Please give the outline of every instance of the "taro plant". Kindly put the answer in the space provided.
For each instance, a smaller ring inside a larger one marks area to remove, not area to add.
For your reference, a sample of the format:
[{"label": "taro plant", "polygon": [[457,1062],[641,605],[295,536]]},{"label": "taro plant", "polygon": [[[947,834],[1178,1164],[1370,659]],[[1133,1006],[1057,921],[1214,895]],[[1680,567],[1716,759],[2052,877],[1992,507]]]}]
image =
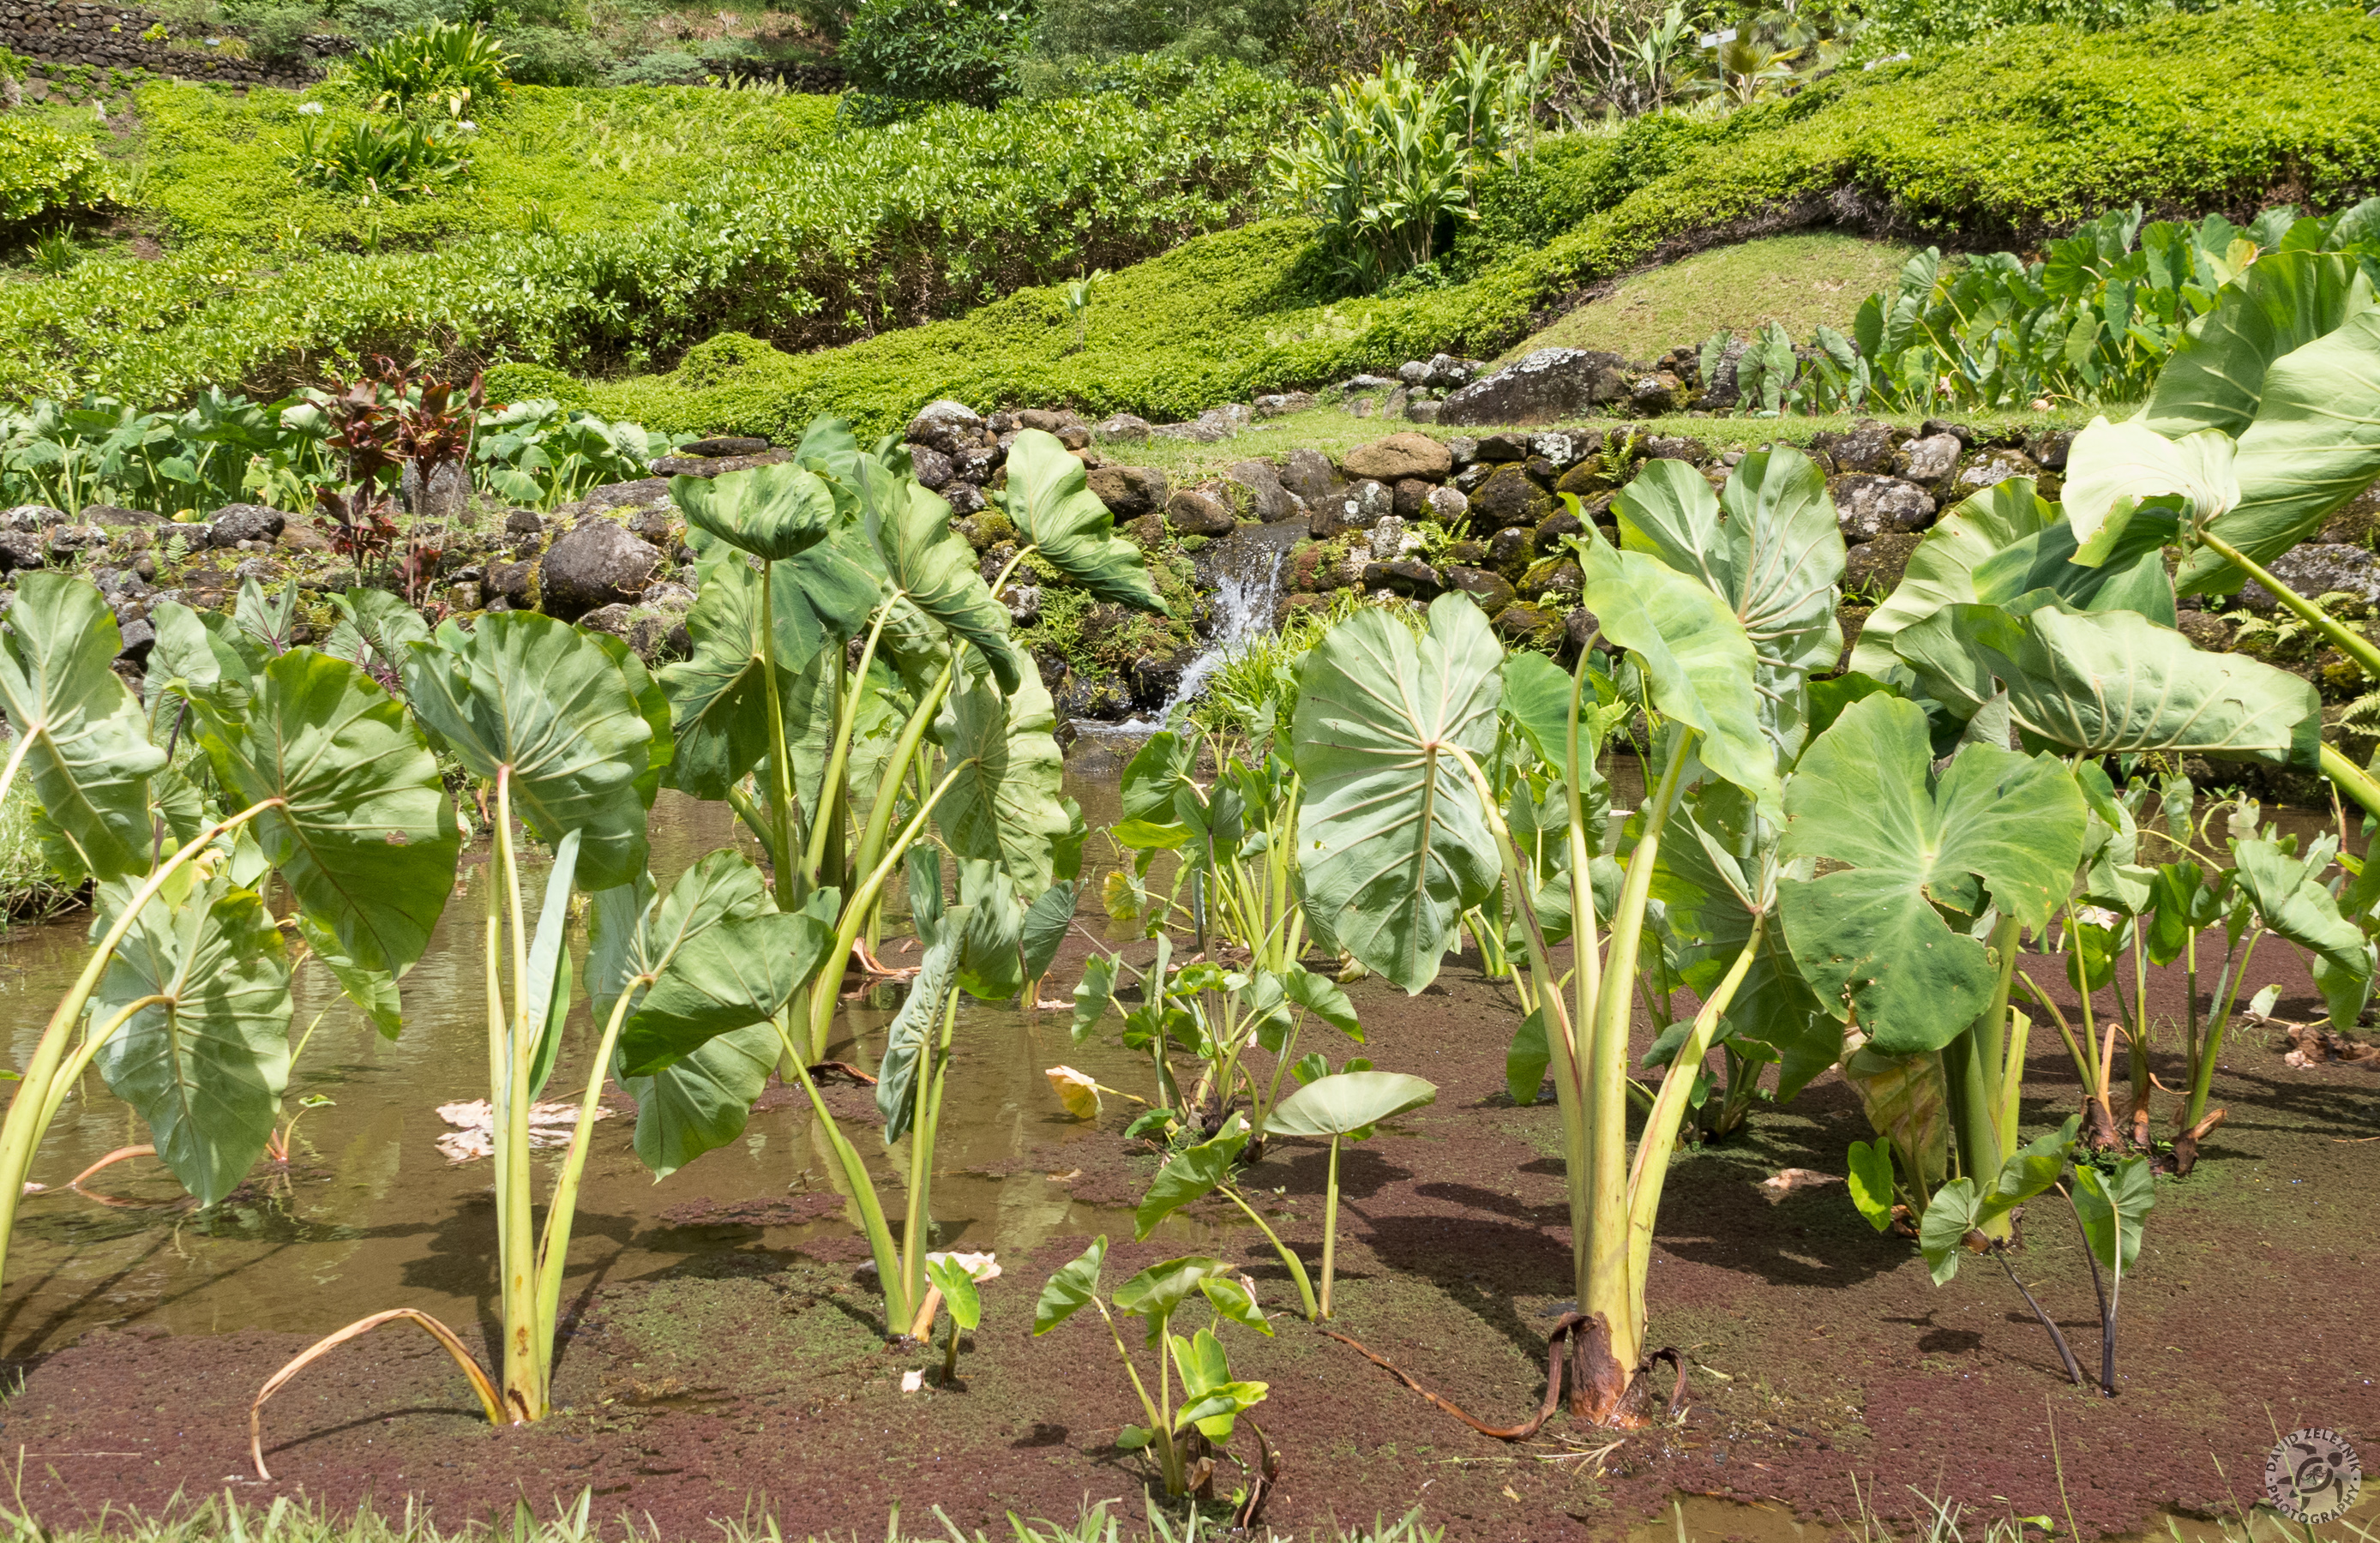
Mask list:
[{"label": "taro plant", "polygon": [[1265,1130],[1273,1136],[1327,1138],[1330,1144],[1325,1194],[1324,1233],[1316,1318],[1331,1317],[1339,1194],[1339,1158],[1342,1140],[1366,1140],[1382,1122],[1435,1101],[1436,1085],[1411,1075],[1366,1070],[1345,1071],[1314,1079],[1285,1099],[1266,1116]]},{"label": "taro plant", "polygon": [[[1033,1334],[1045,1335],[1088,1305],[1107,1326],[1148,1424],[1123,1429],[1117,1446],[1151,1452],[1169,1495],[1207,1494],[1215,1472],[1215,1453],[1226,1453],[1237,1421],[1267,1397],[1266,1382],[1233,1380],[1217,1331],[1229,1319],[1270,1337],[1272,1329],[1256,1302],[1251,1285],[1219,1258],[1188,1256],[1152,1265],[1116,1288],[1110,1302],[1101,1300],[1100,1276],[1108,1242],[1104,1234],[1050,1278],[1037,1302]],[[1153,1395],[1117,1326],[1116,1314],[1146,1319],[1148,1344],[1158,1351],[1157,1387]],[[1172,1331],[1172,1319],[1196,1295],[1212,1310],[1212,1323],[1186,1337]],[[1269,1482],[1277,1464],[1260,1428],[1250,1418],[1259,1448],[1258,1476]]]},{"label": "taro plant", "polygon": [[[276,649],[232,617],[158,605],[148,712],[110,668],[122,645],[107,603],[87,581],[60,573],[21,576],[0,637],[0,694],[17,739],[0,785],[21,773],[32,784],[46,858],[69,882],[94,881],[93,949],[23,1065],[0,1135],[0,1266],[39,1144],[81,1070],[92,1064],[149,1125],[156,1154],[201,1205],[224,1200],[273,1139],[289,1063],[291,943],[264,904],[263,892],[276,878],[289,898],[296,940],[323,959],[350,995],[393,1027],[397,977],[421,954],[452,886],[459,839],[430,749],[399,704],[356,665],[305,648]],[[204,759],[176,764],[167,746],[192,737]]]}]

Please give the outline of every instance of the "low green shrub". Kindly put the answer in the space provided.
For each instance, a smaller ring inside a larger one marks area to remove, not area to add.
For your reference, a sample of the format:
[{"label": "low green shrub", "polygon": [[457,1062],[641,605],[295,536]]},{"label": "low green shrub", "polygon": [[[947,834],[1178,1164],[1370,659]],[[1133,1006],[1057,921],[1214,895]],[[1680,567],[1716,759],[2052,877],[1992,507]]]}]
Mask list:
[{"label": "low green shrub", "polygon": [[402,112],[426,106],[456,119],[494,111],[511,84],[506,67],[513,59],[477,23],[434,22],[358,53],[345,67],[346,79],[375,108]]},{"label": "low green shrub", "polygon": [[844,33],[836,55],[851,87],[859,93],[909,103],[959,103],[981,108],[990,106],[1017,90],[1017,68],[1029,39],[1029,7],[1021,0],[863,0]]},{"label": "low green shrub", "polygon": [[94,146],[18,113],[0,117],[0,228],[48,217],[89,213],[112,200],[116,182],[105,159]]},{"label": "low green shrub", "polygon": [[369,202],[381,200],[399,201],[425,197],[463,177],[470,168],[467,150],[472,136],[467,127],[443,123],[366,116],[326,127],[318,121],[302,127],[298,149],[287,161],[299,180]]},{"label": "low green shrub", "polygon": [[[1487,356],[1525,332],[1534,312],[1590,282],[1626,272],[1672,249],[1761,230],[1845,218],[1936,233],[1972,245],[1998,237],[2034,237],[2114,205],[2196,210],[2254,207],[2271,188],[2320,209],[2337,210],[2380,188],[2380,101],[2361,83],[2380,67],[2380,22],[2340,13],[2287,19],[2240,9],[2087,38],[2055,27],[2012,33],[1969,54],[1839,77],[1795,99],[1754,106],[1708,128],[1632,127],[1617,136],[1557,140],[1481,194],[1483,236],[1455,256],[1474,275],[1466,282],[1326,305],[1310,226],[1274,223],[1204,238],[1107,279],[1079,352],[1056,289],[1026,290],[965,317],[812,355],[747,360],[729,381],[659,376],[597,385],[598,410],[674,431],[786,433],[828,410],[885,431],[938,395],[977,404],[1066,402],[1097,415],[1124,409],[1170,419],[1261,391],[1327,382],[1443,350]],[[1598,191],[1572,193],[1572,176]]]},{"label": "low green shrub", "polygon": [[[784,346],[824,346],[963,311],[1010,291],[1096,266],[1115,267],[1245,218],[1260,207],[1262,156],[1302,98],[1292,89],[1235,67],[1202,70],[1192,90],[1007,104],[992,114],[945,106],[892,128],[825,136],[797,156],[743,155],[713,144],[710,179],[637,226],[530,234],[452,241],[434,252],[317,256],[304,261],[232,243],[195,243],[159,261],[90,260],[61,279],[0,286],[0,397],[72,396],[99,386],[132,401],[170,401],[206,381],[273,395],[368,357],[527,359],[586,370],[643,365],[724,330],[747,330]],[[633,134],[597,138],[536,112],[526,88],[520,104],[482,134],[474,197],[483,209],[506,189],[496,152],[528,133],[546,135],[543,165],[565,166],[575,142],[580,200],[641,176],[589,176],[587,167]],[[253,173],[213,182],[202,224],[271,237],[274,213],[223,207]],[[298,135],[298,103],[284,92],[255,92],[271,100],[247,119],[284,145]],[[635,95],[709,98],[723,113],[789,99],[684,88],[641,88]],[[178,157],[201,155],[203,140],[192,135],[171,143],[186,195],[208,175]],[[391,234],[432,206],[442,198],[388,213]],[[518,230],[530,212],[520,199],[506,212]]]}]

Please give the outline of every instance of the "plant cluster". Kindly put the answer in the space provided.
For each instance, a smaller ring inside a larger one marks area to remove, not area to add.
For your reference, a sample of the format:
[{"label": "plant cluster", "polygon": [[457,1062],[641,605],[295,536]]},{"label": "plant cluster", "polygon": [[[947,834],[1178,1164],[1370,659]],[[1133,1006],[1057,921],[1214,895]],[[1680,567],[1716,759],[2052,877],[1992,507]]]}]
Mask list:
[{"label": "plant cluster", "polygon": [[[2303,217],[2288,205],[2268,209],[2243,228],[2216,213],[2192,225],[2167,220],[2143,224],[2140,207],[2112,212],[2046,245],[2037,260],[2004,251],[1960,261],[1933,249],[1908,261],[1892,293],[1871,295],[1858,310],[1851,337],[1821,325],[1809,346],[1799,349],[1773,321],[1755,337],[1734,365],[1742,410],[1749,413],[2018,408],[2058,401],[2129,401],[2142,396],[2192,323],[2211,310],[2221,287],[2261,257],[2276,252],[2318,250],[2347,253],[2380,279],[2380,199],[2370,199],[2331,218]],[[1700,363],[1706,381],[1729,353],[1730,339],[1722,333],[1704,344]]]},{"label": "plant cluster", "polygon": [[121,190],[106,159],[92,143],[71,137],[50,124],[12,114],[0,117],[0,232],[44,220],[91,214],[112,201]]}]

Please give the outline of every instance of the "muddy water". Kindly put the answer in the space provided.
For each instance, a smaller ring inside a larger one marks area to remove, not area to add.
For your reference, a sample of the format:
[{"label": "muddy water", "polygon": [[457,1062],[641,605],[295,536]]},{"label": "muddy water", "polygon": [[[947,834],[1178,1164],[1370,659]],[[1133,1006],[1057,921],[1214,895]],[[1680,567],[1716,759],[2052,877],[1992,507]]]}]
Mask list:
[{"label": "muddy water", "polygon": [[[440,1103],[487,1098],[485,1020],[477,931],[492,871],[483,850],[470,853],[431,949],[402,984],[406,1031],[390,1042],[343,1001],[325,971],[301,970],[293,1034],[322,1015],[293,1072],[284,1111],[299,1112],[287,1172],[267,1160],[229,1201],[200,1213],[153,1159],[112,1165],[87,1186],[104,1200],[67,1190],[65,1183],[109,1151],[148,1140],[145,1125],[90,1072],[65,1106],[38,1156],[33,1177],[52,1187],[21,1208],[0,1316],[0,1355],[17,1357],[60,1346],[101,1323],[208,1334],[247,1329],[327,1332],[369,1311],[409,1305],[461,1327],[486,1321],[495,1300],[491,1163],[451,1164],[438,1148]],[[632,1115],[625,1109],[599,1124],[579,1206],[568,1297],[593,1282],[638,1280],[698,1256],[738,1248],[789,1249],[855,1232],[833,1200],[841,1176],[799,1091],[771,1087],[742,1136],[656,1185],[631,1151]],[[1038,1014],[964,999],[934,1194],[942,1246],[1015,1251],[1055,1233],[1129,1229],[1129,1218],[1080,1204],[1039,1170],[1016,1172],[1018,1159],[1101,1136],[1060,1113],[1041,1069],[1065,1061],[1127,1088],[1147,1080],[1144,1062],[1099,1044],[1071,1045],[1064,1012]],[[13,931],[0,944],[0,1014],[11,1064],[28,1060],[51,1009],[85,958],[87,914]],[[726,808],[664,793],[651,820],[654,873],[664,886],[701,855],[732,843],[755,850]],[[898,989],[845,1008],[831,1056],[874,1069]],[[577,1100],[598,1035],[582,999],[547,1097]],[[790,1200],[773,1210],[814,1219],[783,1225],[703,1223],[701,1204]],[[1116,819],[1114,781],[1069,781],[1095,832]],[[855,1124],[848,1133],[881,1174],[903,1170],[907,1153]],[[1107,844],[1095,837],[1087,852],[1086,924],[1098,925],[1098,862]],[[558,1155],[540,1153],[542,1196]]]}]

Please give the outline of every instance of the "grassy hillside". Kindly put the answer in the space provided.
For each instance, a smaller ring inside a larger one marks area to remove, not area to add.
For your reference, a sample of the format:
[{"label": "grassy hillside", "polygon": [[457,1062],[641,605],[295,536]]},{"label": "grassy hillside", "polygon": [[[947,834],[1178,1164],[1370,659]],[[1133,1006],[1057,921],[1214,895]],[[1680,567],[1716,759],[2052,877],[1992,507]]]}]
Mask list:
[{"label": "grassy hillside", "polygon": [[1647,360],[1682,343],[1699,342],[1722,330],[1745,338],[1773,319],[1800,339],[1821,323],[1846,330],[1860,302],[1871,292],[1888,287],[1910,248],[1828,231],[1755,239],[1703,252],[1627,277],[1609,294],[1586,303],[1505,350],[1508,358],[1545,346],[1568,346],[1609,351],[1632,360]]},{"label": "grassy hillside", "polygon": [[1446,266],[1458,281],[1331,302],[1315,293],[1303,226],[1283,221],[1208,237],[1117,275],[1099,292],[1087,346],[1077,351],[1055,290],[1029,288],[959,319],[800,357],[723,338],[694,351],[678,371],[597,385],[592,395],[606,412],[679,431],[785,433],[824,410],[887,430],[930,398],[1050,403],[1173,418],[1255,393],[1342,378],[1441,350],[1489,357],[1525,334],[1531,315],[1587,283],[1643,266],[1672,241],[1845,219],[1965,244],[2036,236],[2106,208],[2140,202],[2158,211],[2238,210],[2291,200],[2331,210],[2380,188],[2380,96],[2365,84],[2380,66],[2380,22],[2350,13],[2278,18],[2242,8],[2093,36],[2058,28],[2023,29],[1968,52],[1838,77],[1791,101],[1755,106],[1715,123],[1641,117],[1609,134],[1563,136],[1483,192],[1484,218]]}]

